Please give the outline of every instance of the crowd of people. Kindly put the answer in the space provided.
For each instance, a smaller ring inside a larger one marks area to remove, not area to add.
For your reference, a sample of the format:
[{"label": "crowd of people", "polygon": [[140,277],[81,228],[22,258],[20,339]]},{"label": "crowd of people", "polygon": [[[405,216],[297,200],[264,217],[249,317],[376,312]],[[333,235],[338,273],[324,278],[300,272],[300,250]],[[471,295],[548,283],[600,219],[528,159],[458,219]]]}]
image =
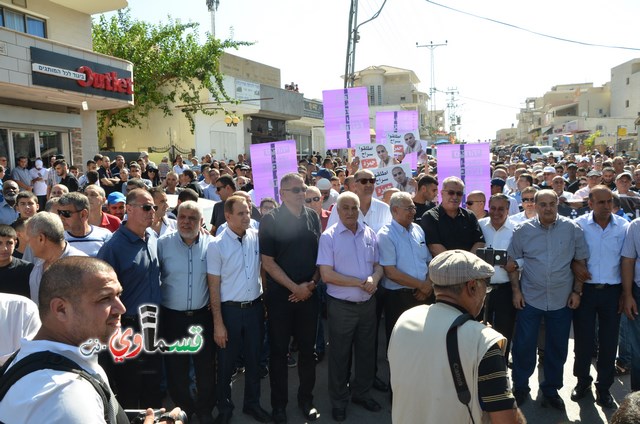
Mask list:
[{"label": "crowd of people", "polygon": [[[616,374],[631,373],[631,391],[640,390],[640,328],[637,305],[640,300],[640,221],[632,219],[640,186],[640,165],[626,155],[600,154],[567,155],[563,160],[494,154],[486,167],[490,192],[465,191],[465,181],[455,176],[437,175],[437,159],[428,156],[412,176],[399,167],[395,185],[376,198],[374,172],[345,157],[315,154],[299,160],[298,172],[281,177],[278,198],[256,199],[250,161],[242,154],[233,162],[204,157],[153,163],[145,151],[133,162],[97,155],[86,163],[82,175],[61,156],[49,158],[49,170],[42,159],[17,158],[15,170],[6,169],[6,158],[0,157],[0,315],[2,319],[0,358],[16,369],[20,360],[43,350],[62,355],[91,375],[69,391],[44,388],[74,382],[67,369],[35,374],[17,381],[0,404],[0,422],[43,422],[56,404],[56,415],[73,417],[88,405],[108,422],[121,422],[121,409],[159,408],[168,393],[173,403],[202,422],[226,423],[232,420],[231,382],[236,372],[246,373],[242,411],[259,422],[287,423],[288,368],[298,366],[297,404],[306,419],[313,422],[321,415],[313,402],[317,363],[323,360],[328,342],[328,384],[332,419],[344,422],[350,402],[375,413],[383,409],[372,391],[392,392],[394,423],[443,422],[452,417],[510,423],[526,422],[518,407],[529,399],[529,380],[538,362],[543,368],[542,405],[565,410],[560,391],[572,325],[575,341],[572,400],[580,401],[595,389],[595,401],[605,409],[617,407],[610,391]],[[88,359],[78,354],[78,347],[91,338],[105,344],[120,326],[142,333],[141,319],[147,305],[158,306],[158,340],[180,340],[193,325],[202,330],[202,348],[190,355],[170,355],[146,349],[133,359],[116,361],[105,352]],[[389,350],[390,378],[377,368],[379,345]],[[261,404],[260,381],[269,376],[271,413]],[[215,201],[210,221],[206,222],[199,198]],[[466,402],[457,395],[471,376]],[[92,387],[97,375],[103,380],[100,394]],[[596,379],[590,375],[591,358],[596,357]],[[168,195],[177,195],[177,207],[170,209]],[[462,379],[450,373],[459,361]],[[449,333],[462,335],[450,345]],[[384,340],[377,338],[382,323]]]}]

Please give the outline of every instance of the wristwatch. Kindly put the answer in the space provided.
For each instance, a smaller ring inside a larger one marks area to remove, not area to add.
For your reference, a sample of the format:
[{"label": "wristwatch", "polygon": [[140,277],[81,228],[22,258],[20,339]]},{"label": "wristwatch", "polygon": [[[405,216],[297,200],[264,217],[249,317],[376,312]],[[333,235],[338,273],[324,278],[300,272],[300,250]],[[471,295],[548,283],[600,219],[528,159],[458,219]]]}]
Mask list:
[{"label": "wristwatch", "polygon": [[583,292],[581,291],[579,291],[574,288],[572,291],[574,293],[580,296],[582,296]]}]

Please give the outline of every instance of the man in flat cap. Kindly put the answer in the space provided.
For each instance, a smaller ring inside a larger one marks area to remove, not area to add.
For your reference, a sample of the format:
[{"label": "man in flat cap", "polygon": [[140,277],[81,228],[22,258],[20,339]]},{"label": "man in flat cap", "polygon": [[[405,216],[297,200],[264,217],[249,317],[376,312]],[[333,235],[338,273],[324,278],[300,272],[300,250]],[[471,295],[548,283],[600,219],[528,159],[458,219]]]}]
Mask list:
[{"label": "man in flat cap", "polygon": [[[392,419],[394,423],[433,422],[467,422],[471,417],[475,423],[486,422],[487,417],[491,422],[510,423],[521,423],[526,421],[516,406],[506,375],[506,364],[503,356],[506,339],[498,332],[473,319],[481,311],[488,288],[489,279],[494,273],[493,267],[468,251],[456,250],[446,251],[436,256],[429,264],[429,272],[437,302],[432,305],[420,305],[405,312],[398,320],[392,334],[388,352],[393,393]],[[468,397],[459,397],[466,388]],[[457,369],[455,383],[452,372]],[[463,379],[465,388],[460,387]]]}]

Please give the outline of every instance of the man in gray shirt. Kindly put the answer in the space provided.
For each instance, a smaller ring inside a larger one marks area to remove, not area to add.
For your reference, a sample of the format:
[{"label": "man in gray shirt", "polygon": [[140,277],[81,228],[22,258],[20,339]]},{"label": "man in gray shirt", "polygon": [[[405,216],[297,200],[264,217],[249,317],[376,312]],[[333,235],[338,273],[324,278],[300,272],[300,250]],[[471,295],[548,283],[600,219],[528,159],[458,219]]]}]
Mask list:
[{"label": "man in gray shirt", "polygon": [[569,219],[558,215],[558,195],[551,190],[541,190],[535,194],[537,217],[527,221],[516,227],[508,251],[510,262],[505,269],[509,270],[522,269],[520,287],[513,281],[513,301],[518,313],[512,351],[514,395],[519,405],[525,401],[530,390],[527,382],[535,369],[537,337],[540,323],[544,317],[546,327],[544,371],[545,380],[540,386],[544,396],[543,405],[563,410],[565,404],[557,393],[563,384],[563,368],[568,354],[568,342],[573,310],[579,306],[582,282],[574,284],[574,275],[570,266],[574,260],[581,264],[579,274],[575,278],[582,281],[588,277],[584,261],[589,255],[582,229]]}]

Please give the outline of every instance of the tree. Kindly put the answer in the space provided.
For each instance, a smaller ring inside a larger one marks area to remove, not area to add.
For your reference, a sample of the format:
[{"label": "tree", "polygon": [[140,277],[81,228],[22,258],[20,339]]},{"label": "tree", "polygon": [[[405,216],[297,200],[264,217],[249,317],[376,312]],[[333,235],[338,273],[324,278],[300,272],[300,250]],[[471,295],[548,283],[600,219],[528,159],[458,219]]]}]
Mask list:
[{"label": "tree", "polygon": [[194,129],[194,115],[199,112],[212,116],[216,111],[208,101],[201,99],[200,92],[205,89],[210,92],[218,109],[222,108],[221,103],[232,101],[223,88],[223,77],[219,69],[219,60],[225,49],[233,48],[250,43],[218,40],[208,34],[205,44],[198,43],[198,23],[179,23],[168,17],[168,22],[155,25],[131,18],[128,8],[119,11],[109,19],[102,15],[92,24],[93,47],[96,52],[124,59],[134,63],[134,94],[135,106],[126,109],[99,111],[98,122],[100,142],[103,146],[113,127],[142,127],[142,121],[155,109],[163,110],[164,116],[174,115],[176,103],[184,105],[181,110],[189,121],[192,133]]}]

